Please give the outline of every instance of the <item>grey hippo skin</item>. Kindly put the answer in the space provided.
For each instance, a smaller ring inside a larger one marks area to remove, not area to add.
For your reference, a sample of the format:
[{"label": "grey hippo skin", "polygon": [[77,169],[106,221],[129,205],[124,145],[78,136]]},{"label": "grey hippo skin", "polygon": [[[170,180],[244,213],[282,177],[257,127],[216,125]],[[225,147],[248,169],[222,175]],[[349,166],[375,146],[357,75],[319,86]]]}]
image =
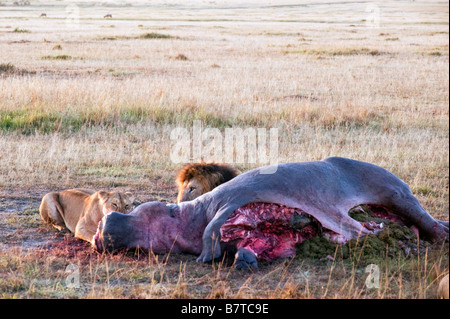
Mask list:
[{"label": "grey hippo skin", "polygon": [[419,228],[421,235],[433,241],[448,240],[449,223],[436,220],[424,210],[412,193],[408,185],[387,170],[369,163],[343,158],[334,157],[319,161],[280,164],[273,168],[274,174],[262,174],[271,170],[254,169],[243,174],[192,201],[166,205],[160,202],[151,202],[140,205],[128,215],[112,213],[103,218],[95,238],[96,245],[99,250],[113,250],[119,248],[139,248],[152,250],[155,254],[167,252],[201,254],[197,261],[207,262],[221,256],[220,228],[236,209],[249,203],[258,202],[275,203],[302,210],[317,219],[323,227],[338,233],[345,240],[373,233],[347,214],[350,209],[361,204],[380,205],[401,216]]}]

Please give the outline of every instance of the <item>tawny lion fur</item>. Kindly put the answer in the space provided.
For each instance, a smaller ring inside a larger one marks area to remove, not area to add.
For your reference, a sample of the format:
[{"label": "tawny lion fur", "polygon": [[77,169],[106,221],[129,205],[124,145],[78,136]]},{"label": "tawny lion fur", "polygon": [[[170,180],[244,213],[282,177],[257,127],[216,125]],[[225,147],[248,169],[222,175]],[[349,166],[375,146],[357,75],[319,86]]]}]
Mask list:
[{"label": "tawny lion fur", "polygon": [[40,214],[44,222],[51,224],[58,229],[66,227],[78,238],[85,240],[91,243],[96,232],[99,221],[107,214],[113,211],[123,213],[128,213],[132,210],[134,197],[131,193],[110,192],[102,191],[97,192],[89,189],[71,189],[58,192],[50,192],[43,197],[40,207]]}]

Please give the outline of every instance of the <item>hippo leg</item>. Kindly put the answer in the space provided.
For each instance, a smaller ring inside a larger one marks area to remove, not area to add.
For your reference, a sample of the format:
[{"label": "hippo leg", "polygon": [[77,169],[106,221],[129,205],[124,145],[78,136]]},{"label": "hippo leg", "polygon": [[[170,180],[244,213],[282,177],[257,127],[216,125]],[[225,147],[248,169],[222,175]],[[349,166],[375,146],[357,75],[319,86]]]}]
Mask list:
[{"label": "hippo leg", "polygon": [[244,248],[240,248],[237,252],[235,256],[234,268],[238,269],[256,269],[258,268],[256,256],[254,253]]},{"label": "hippo leg", "polygon": [[233,204],[235,205],[230,205],[218,211],[214,217],[209,223],[205,229],[202,239],[203,243],[203,246],[201,254],[197,259],[197,262],[209,262],[220,257],[221,256],[220,237],[221,239],[220,231],[220,227],[225,223],[228,218],[240,205]]},{"label": "hippo leg", "polygon": [[404,196],[395,196],[386,207],[408,220],[418,227],[424,233],[425,237],[433,241],[449,240],[449,231],[448,222],[440,221],[435,219],[423,208],[415,197],[411,194]]},{"label": "hippo leg", "polygon": [[449,227],[449,221],[444,221],[438,220],[439,223],[448,229]]}]

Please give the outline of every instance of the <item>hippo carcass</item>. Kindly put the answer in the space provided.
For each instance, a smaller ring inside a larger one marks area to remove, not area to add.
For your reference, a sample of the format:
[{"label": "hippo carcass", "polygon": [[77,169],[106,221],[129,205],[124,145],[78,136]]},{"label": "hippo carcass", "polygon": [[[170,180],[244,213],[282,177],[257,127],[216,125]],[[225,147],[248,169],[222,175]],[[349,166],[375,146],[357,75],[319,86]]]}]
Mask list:
[{"label": "hippo carcass", "polygon": [[[289,236],[282,239],[284,243],[291,241],[286,250],[292,255],[292,241],[305,240],[315,235],[314,230],[306,231],[308,225],[301,227],[294,227],[294,219],[298,218],[318,224],[331,241],[343,243],[350,239],[378,232],[380,227],[371,223],[361,223],[349,217],[348,212],[353,207],[364,204],[384,207],[397,220],[416,226],[423,236],[433,241],[444,239],[448,240],[448,222],[438,221],[426,212],[412,193],[408,185],[387,170],[369,163],[344,158],[334,157],[319,161],[280,164],[276,166],[251,170],[241,175],[192,201],[166,205],[160,202],[151,202],[140,205],[134,211],[127,215],[112,213],[104,217],[100,223],[95,239],[95,244],[98,250],[112,250],[120,248],[139,248],[152,250],[155,254],[168,252],[200,254],[198,261],[207,262],[221,256],[224,241],[233,242],[239,248],[236,257],[238,268],[255,267],[258,254],[254,247],[264,246],[264,241],[278,240],[281,233],[288,232]],[[281,246],[276,243],[267,245],[270,258],[278,256],[272,249]],[[229,232],[233,233],[233,225],[239,225],[235,231],[244,234],[235,238]],[[264,217],[263,213],[248,213],[265,209],[269,217]],[[258,245],[247,244],[256,236]],[[287,252],[281,248],[280,256],[284,256]],[[242,225],[250,226],[242,231]],[[285,226],[284,231],[276,231]],[[259,216],[258,221],[252,216]],[[266,228],[263,232],[261,224]]]}]

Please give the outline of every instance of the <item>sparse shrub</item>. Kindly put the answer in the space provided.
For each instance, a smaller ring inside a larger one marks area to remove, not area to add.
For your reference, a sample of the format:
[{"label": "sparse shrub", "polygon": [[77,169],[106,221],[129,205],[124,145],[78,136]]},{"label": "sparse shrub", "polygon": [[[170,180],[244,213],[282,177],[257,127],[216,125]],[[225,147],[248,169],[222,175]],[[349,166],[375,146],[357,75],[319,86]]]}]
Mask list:
[{"label": "sparse shrub", "polygon": [[47,56],[43,56],[42,59],[47,60],[68,60],[72,59],[72,57],[68,55],[64,54],[63,55]]},{"label": "sparse shrub", "polygon": [[18,1],[14,1],[13,4],[15,6],[28,6],[30,5],[30,1],[26,0],[22,0]]},{"label": "sparse shrub", "polygon": [[53,50],[62,50],[62,46],[58,44],[59,45],[55,45],[53,48]]},{"label": "sparse shrub", "polygon": [[32,31],[25,29],[21,29],[17,27],[13,30],[13,32],[18,33],[29,33]]},{"label": "sparse shrub", "polygon": [[1,64],[0,65],[0,75],[3,74],[10,74],[14,73],[16,69],[14,65],[10,63],[3,63]]},{"label": "sparse shrub", "polygon": [[30,71],[22,69],[19,69],[12,64],[10,63],[1,63],[0,66],[0,76],[4,75],[8,76],[9,75],[21,75],[36,74],[36,71]]},{"label": "sparse shrub", "polygon": [[315,55],[322,56],[320,55],[337,56],[341,56],[364,55],[370,55],[374,56],[381,55],[386,53],[375,49],[361,48],[341,48],[343,49],[337,48],[339,49],[313,49],[291,50],[286,50],[282,52],[285,54],[296,54]]},{"label": "sparse shrub", "polygon": [[357,49],[352,48],[348,49],[343,49],[331,50],[325,53],[332,56],[342,56],[361,55],[370,55],[374,56],[383,54],[380,51],[366,48]]},{"label": "sparse shrub", "polygon": [[143,34],[138,38],[147,39],[168,39],[173,37],[171,36],[166,34],[152,33],[145,33],[147,34]]},{"label": "sparse shrub", "polygon": [[183,54],[179,54],[173,58],[176,60],[185,61],[190,60]]}]

